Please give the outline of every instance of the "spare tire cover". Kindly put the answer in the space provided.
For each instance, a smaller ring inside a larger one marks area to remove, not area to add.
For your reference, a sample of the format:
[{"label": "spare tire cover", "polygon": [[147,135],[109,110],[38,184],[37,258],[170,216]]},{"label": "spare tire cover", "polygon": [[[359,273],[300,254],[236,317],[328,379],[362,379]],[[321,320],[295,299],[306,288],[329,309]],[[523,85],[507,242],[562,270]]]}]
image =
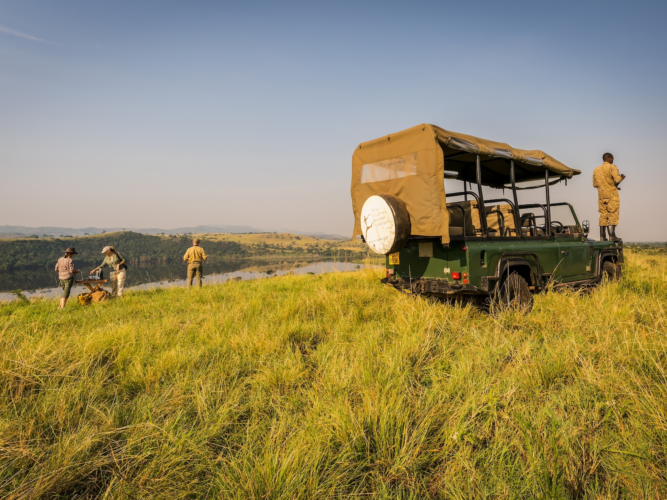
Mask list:
[{"label": "spare tire cover", "polygon": [[364,204],[361,211],[361,227],[364,238],[370,249],[379,254],[386,255],[397,251],[404,247],[411,232],[410,218],[406,206],[400,199],[392,195],[384,194],[370,196]]}]

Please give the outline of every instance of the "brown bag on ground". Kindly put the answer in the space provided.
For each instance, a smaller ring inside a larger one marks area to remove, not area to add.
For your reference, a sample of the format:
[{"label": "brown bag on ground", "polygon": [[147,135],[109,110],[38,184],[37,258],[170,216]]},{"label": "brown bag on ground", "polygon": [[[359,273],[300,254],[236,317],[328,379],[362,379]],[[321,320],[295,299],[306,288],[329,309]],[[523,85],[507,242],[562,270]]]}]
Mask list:
[{"label": "brown bag on ground", "polygon": [[78,300],[80,304],[80,305],[84,306],[86,305],[90,305],[91,303],[92,298],[91,293],[83,293],[78,295]]},{"label": "brown bag on ground", "polygon": [[91,294],[90,293],[92,300],[93,303],[97,303],[105,301],[111,299],[111,294],[105,290],[101,289],[96,291]]}]

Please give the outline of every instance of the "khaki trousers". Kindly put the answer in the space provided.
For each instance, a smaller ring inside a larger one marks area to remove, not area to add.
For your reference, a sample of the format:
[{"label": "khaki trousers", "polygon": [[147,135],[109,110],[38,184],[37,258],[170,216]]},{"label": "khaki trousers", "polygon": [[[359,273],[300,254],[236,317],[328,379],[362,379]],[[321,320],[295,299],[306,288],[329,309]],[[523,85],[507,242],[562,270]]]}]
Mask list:
[{"label": "khaki trousers", "polygon": [[189,289],[192,285],[193,278],[196,276],[197,282],[197,287],[202,287],[202,283],[203,269],[202,263],[198,262],[188,264],[187,273],[187,286]]},{"label": "khaki trousers", "polygon": [[599,198],[599,211],[600,215],[599,222],[600,227],[613,225],[614,226],[619,225],[620,198],[616,197],[609,198]]},{"label": "khaki trousers", "polygon": [[113,272],[110,273],[110,276],[112,288],[112,296],[117,297],[123,297],[124,285],[126,278],[126,269],[122,269],[121,271]]}]

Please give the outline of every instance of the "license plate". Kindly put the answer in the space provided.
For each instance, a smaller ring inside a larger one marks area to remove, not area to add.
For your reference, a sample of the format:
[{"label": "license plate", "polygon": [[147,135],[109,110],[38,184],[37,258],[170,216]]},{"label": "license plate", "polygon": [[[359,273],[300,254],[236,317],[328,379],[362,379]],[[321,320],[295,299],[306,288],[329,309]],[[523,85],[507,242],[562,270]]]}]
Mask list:
[{"label": "license plate", "polygon": [[389,264],[392,265],[400,265],[399,254],[397,251],[397,253],[389,254]]}]

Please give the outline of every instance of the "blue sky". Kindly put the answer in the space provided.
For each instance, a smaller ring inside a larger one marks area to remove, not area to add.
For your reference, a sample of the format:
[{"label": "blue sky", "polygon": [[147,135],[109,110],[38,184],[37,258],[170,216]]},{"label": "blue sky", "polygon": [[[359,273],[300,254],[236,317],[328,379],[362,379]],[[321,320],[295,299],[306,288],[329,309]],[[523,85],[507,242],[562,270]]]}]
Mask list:
[{"label": "blue sky", "polygon": [[664,2],[347,2],[157,2],[1,1],[0,16],[0,225],[60,226],[169,227],[204,224],[232,224],[349,234],[353,224],[349,190],[352,153],[356,144],[424,122],[529,149],[540,149],[584,173],[566,187],[555,187],[552,199],[572,201],[580,216],[597,229],[597,202],[590,176],[606,150],[612,152],[621,171],[629,176],[623,184],[620,235],[632,240],[667,240],[667,224],[656,224],[650,213],[667,213],[667,171],[661,147],[667,134],[667,35],[664,28],[667,6]]}]

